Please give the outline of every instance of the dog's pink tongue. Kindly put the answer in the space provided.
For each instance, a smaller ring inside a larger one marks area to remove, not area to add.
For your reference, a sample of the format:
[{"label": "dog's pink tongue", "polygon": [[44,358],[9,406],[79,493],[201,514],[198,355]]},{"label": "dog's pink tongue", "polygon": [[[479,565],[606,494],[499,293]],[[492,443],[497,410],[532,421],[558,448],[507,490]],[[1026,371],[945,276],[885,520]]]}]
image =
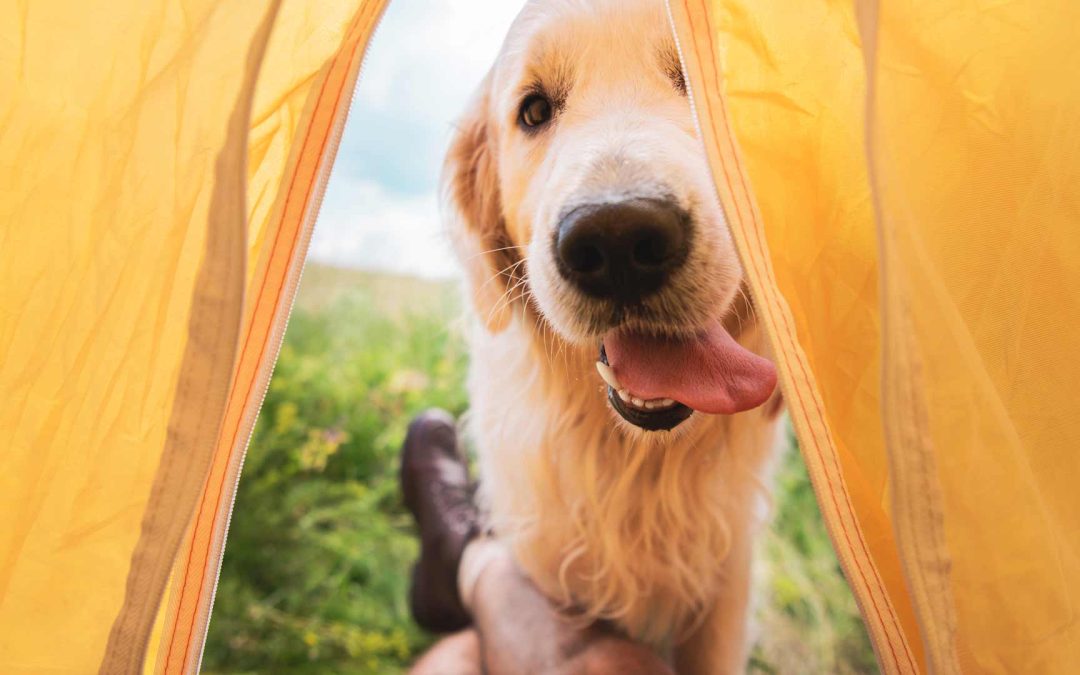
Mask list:
[{"label": "dog's pink tongue", "polygon": [[607,336],[604,341],[607,359],[619,382],[635,396],[647,399],[670,398],[698,411],[713,414],[731,414],[753,408],[765,402],[774,390],[776,383],[775,367],[770,361],[744,349],[718,322],[709,331],[694,338],[667,339],[620,331]]}]

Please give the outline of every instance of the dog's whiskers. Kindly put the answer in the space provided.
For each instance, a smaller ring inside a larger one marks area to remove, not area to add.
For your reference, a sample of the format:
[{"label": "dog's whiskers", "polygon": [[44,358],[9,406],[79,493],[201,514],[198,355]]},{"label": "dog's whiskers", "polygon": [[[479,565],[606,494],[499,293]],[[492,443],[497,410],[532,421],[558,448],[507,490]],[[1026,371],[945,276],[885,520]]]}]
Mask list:
[{"label": "dog's whiskers", "polygon": [[470,261],[483,255],[505,251],[515,249],[524,249],[528,247],[521,245],[509,245],[503,247],[488,249],[469,256],[465,261]]},{"label": "dog's whiskers", "polygon": [[[751,299],[747,292],[745,285],[740,284],[738,291],[739,294],[745,302],[748,307],[752,305]],[[743,316],[741,312],[736,312],[736,317],[738,322],[740,334],[743,330]]]},{"label": "dog's whiskers", "polygon": [[506,276],[512,279],[516,277],[517,269],[518,267],[527,261],[527,257],[522,257],[521,259],[496,272],[487,279],[478,289],[479,290],[486,288],[486,286],[497,279],[502,276]]},{"label": "dog's whiskers", "polygon": [[488,315],[488,321],[500,311],[510,306],[515,300],[519,300],[523,295],[519,292],[518,297],[514,297],[514,292],[521,288],[527,286],[528,278],[526,273],[512,286],[507,288],[491,310]]}]

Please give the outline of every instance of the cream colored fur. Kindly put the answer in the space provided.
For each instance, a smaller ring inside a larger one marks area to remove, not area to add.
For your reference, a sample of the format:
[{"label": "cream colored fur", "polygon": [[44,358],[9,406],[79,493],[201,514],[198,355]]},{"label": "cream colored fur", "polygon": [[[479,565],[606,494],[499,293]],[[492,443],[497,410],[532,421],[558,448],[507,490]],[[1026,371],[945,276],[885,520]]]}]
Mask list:
[{"label": "cream colored fur", "polygon": [[[656,320],[635,327],[690,332],[710,321],[724,320],[745,346],[763,354],[764,345],[741,289],[742,275],[694,128],[689,104],[665,70],[675,50],[661,0],[537,0],[527,5],[460,128],[448,156],[446,194],[452,235],[467,272],[477,321],[471,335],[469,433],[479,453],[483,502],[492,526],[533,581],[566,610],[587,619],[610,618],[637,639],[674,648],[681,672],[737,672],[745,667],[752,542],[767,509],[778,398],[757,409],[730,416],[695,415],[671,432],[643,432],[612,413],[595,366],[602,327],[595,325],[600,307],[564,283],[554,269],[550,241],[558,214],[574,202],[632,194],[668,194],[694,215],[694,249],[682,270],[650,307]],[[564,107],[546,135],[526,136],[514,123],[523,88],[535,81],[568,91]]]}]

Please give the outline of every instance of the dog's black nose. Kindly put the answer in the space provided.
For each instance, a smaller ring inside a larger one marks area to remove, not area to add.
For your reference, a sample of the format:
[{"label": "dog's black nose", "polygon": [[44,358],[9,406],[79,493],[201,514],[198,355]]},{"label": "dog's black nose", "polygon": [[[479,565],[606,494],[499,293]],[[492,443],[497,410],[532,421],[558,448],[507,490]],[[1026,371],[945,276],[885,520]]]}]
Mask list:
[{"label": "dog's black nose", "polygon": [[567,213],[559,224],[555,240],[557,266],[562,276],[588,295],[615,300],[624,303],[633,303],[660,289],[670,276],[685,260],[689,249],[690,235],[688,214],[667,200],[644,198],[637,198],[624,201],[580,206]]}]

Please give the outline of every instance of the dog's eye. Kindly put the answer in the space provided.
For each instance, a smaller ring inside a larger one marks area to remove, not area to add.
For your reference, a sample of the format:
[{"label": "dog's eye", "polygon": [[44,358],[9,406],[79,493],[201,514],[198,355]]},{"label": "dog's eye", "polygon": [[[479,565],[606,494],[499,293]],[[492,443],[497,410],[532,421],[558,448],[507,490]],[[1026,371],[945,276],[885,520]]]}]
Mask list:
[{"label": "dog's eye", "polygon": [[519,112],[519,123],[526,128],[532,129],[544,125],[551,119],[553,110],[551,102],[544,96],[539,94],[534,94],[525,98],[521,105]]}]

